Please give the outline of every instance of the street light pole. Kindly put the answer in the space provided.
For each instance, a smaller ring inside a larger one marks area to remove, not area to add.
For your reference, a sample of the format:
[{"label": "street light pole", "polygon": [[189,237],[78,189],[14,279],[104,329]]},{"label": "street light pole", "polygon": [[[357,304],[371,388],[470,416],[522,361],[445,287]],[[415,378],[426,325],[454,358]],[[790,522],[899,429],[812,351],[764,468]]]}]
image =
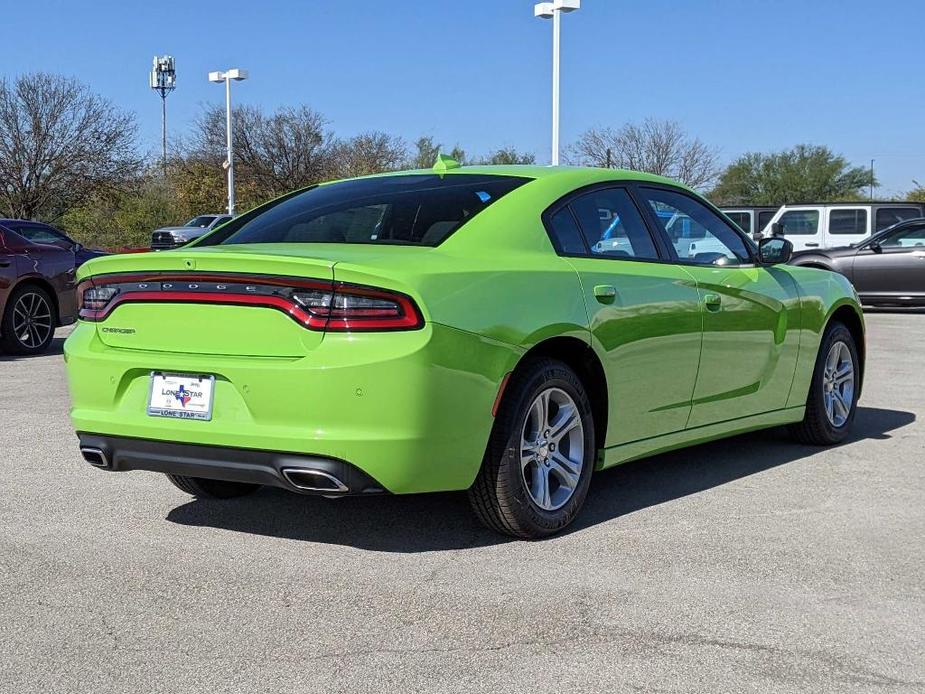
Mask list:
[{"label": "street light pole", "polygon": [[553,20],[553,55],[552,78],[552,147],[551,162],[553,166],[559,165],[560,151],[560,54],[561,16],[562,12],[570,12],[580,9],[580,0],[555,0],[551,2],[544,2],[536,4],[534,10],[534,16]]},{"label": "street light pole", "polygon": [[235,212],[235,192],[233,146],[233,131],[231,97],[231,80],[240,81],[248,78],[248,71],[241,69],[230,69],[232,70],[210,72],[208,77],[211,82],[218,83],[224,82],[226,91],[226,159],[224,163],[227,173],[227,185],[228,189],[227,196],[228,214],[233,216]]}]

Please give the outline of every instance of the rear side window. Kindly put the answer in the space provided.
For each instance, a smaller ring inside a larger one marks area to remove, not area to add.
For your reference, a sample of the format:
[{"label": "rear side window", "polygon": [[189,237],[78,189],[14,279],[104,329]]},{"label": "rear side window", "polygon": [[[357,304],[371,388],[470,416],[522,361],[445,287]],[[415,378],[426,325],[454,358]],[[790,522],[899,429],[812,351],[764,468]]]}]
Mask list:
[{"label": "rear side window", "polygon": [[751,233],[751,215],[747,212],[727,212],[726,216],[738,226],[743,231],[747,233]]},{"label": "rear side window", "polygon": [[586,255],[586,248],[579,229],[572,213],[568,207],[564,207],[551,217],[549,221],[549,228],[558,252],[570,255]]},{"label": "rear side window", "polygon": [[882,207],[876,210],[875,222],[876,226],[875,231],[880,231],[900,222],[909,219],[913,219],[922,216],[922,212],[917,208],[903,207]]},{"label": "rear side window", "polygon": [[530,180],[522,177],[468,174],[386,176],[352,180],[314,187],[282,199],[271,205],[234,220],[203,240],[199,245],[230,244],[285,243],[389,244],[435,246],[479,213],[507,194]]},{"label": "rear side window", "polygon": [[800,235],[814,235],[818,233],[819,221],[819,214],[818,210],[791,210],[784,213],[779,220],[785,236]]},{"label": "rear side window", "polygon": [[570,203],[590,249],[592,255],[620,258],[658,259],[658,254],[651,236],[627,191],[621,188],[596,190],[581,196]]},{"label": "rear side window", "polygon": [[862,209],[835,209],[829,211],[829,233],[834,235],[843,234],[863,235],[867,233],[867,211]]}]

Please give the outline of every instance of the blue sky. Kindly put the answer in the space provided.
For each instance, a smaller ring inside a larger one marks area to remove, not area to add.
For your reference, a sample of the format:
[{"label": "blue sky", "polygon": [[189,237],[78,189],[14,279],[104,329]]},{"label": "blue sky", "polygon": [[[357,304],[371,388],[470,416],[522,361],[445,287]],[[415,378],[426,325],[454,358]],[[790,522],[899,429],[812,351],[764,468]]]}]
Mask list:
[{"label": "blue sky", "polygon": [[[270,107],[306,103],[325,114],[340,135],[378,128],[412,140],[424,133],[479,154],[507,144],[536,153],[540,162],[548,161],[551,26],[532,16],[533,0],[429,0],[171,1],[97,0],[81,3],[46,0],[31,2],[5,1],[3,13],[0,75],[41,70],[77,75],[98,92],[137,114],[144,146],[154,152],[159,142],[160,106],[146,81],[152,55],[170,53],[178,60],[178,89],[168,100],[171,135],[183,133],[204,104],[222,102],[222,87],[206,82],[207,71],[237,66],[250,69],[251,80],[235,85],[235,100]],[[791,0],[754,2],[747,0],[584,0],[582,10],[563,19],[562,138],[568,144],[590,125],[616,125],[650,116],[678,120],[694,135],[719,149],[724,162],[746,151],[768,151],[803,142],[828,145],[861,166],[875,159],[881,197],[900,193],[925,180],[925,52],[922,47],[925,7],[920,1]]]}]

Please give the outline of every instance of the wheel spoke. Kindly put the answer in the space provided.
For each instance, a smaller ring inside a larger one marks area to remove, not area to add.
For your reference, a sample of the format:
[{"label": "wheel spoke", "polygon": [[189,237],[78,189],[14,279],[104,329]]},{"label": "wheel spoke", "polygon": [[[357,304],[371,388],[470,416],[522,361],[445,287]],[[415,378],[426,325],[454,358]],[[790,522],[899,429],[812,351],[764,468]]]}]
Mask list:
[{"label": "wheel spoke", "polygon": [[849,414],[849,408],[847,404],[844,400],[844,396],[837,390],[833,392],[833,404],[837,414],[843,420],[847,418]]},{"label": "wheel spoke", "polygon": [[542,508],[547,509],[552,507],[549,484],[549,471],[545,466],[540,465],[535,468],[533,476],[533,485],[531,492],[534,499]]},{"label": "wheel spoke", "polygon": [[536,460],[536,454],[535,450],[529,449],[521,449],[521,467],[524,468],[528,465]]},{"label": "wheel spoke", "polygon": [[580,419],[576,408],[570,405],[563,405],[557,413],[555,421],[551,423],[550,428],[549,440],[557,443],[567,434],[580,424]]},{"label": "wheel spoke", "polygon": [[577,486],[580,478],[581,464],[577,464],[567,458],[558,451],[552,454],[550,462],[551,463],[550,472],[555,474],[561,484],[570,490],[574,490]]}]

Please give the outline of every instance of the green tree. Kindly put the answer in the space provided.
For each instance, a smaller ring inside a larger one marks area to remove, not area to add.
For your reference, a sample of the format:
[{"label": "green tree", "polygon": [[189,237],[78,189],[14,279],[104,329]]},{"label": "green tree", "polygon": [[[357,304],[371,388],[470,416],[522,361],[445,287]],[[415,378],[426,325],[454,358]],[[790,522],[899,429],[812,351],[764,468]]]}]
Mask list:
[{"label": "green tree", "polygon": [[877,184],[866,167],[853,166],[843,157],[834,153],[826,146],[798,145],[792,149],[771,154],[747,153],[731,163],[722,174],[718,184],[709,195],[715,203],[727,205],[778,205],[803,202],[824,202],[862,199],[866,188]]},{"label": "green tree", "polygon": [[530,165],[535,164],[536,158],[533,153],[519,152],[514,146],[507,146],[494,151],[478,163],[493,165],[517,165],[521,164]]}]

